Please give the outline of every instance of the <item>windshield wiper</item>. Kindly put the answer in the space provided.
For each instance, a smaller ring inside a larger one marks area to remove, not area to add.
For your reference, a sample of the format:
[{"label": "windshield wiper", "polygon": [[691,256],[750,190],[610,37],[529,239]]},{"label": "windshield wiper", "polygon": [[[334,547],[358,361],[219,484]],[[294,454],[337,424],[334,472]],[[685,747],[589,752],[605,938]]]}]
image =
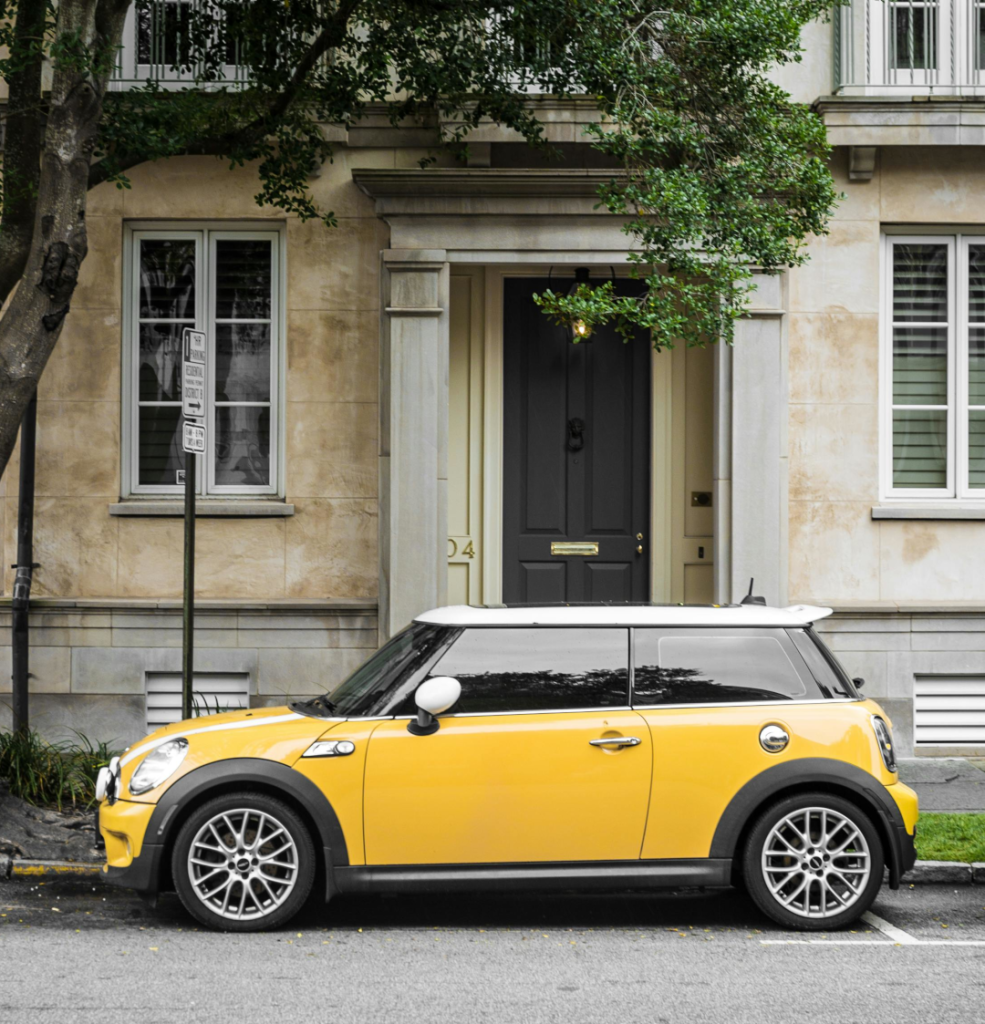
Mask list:
[{"label": "windshield wiper", "polygon": [[300,710],[304,713],[310,713],[323,716],[328,715],[335,715],[338,709],[336,704],[329,699],[327,695],[321,695],[305,701],[300,701],[294,702],[291,707]]}]

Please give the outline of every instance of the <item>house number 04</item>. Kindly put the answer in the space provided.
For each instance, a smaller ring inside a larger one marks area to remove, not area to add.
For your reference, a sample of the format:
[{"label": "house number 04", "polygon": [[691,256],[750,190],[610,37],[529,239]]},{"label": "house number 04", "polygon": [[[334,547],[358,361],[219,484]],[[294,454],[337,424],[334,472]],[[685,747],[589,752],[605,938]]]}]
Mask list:
[{"label": "house number 04", "polygon": [[460,561],[473,559],[476,554],[472,538],[468,536],[461,536],[457,537],[449,537],[448,540],[449,547],[448,552],[448,557],[449,561]]}]

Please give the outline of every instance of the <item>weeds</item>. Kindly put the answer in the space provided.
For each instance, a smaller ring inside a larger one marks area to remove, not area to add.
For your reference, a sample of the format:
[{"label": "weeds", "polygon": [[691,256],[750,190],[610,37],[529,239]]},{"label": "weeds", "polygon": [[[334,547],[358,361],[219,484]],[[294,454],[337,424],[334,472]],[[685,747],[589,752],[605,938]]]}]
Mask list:
[{"label": "weeds", "polygon": [[107,764],[114,753],[105,742],[94,745],[91,740],[76,732],[78,743],[47,744],[35,731],[13,733],[0,733],[0,778],[8,781],[11,795],[38,806],[56,806],[60,811],[64,804],[88,806],[94,802],[96,779],[99,769]]},{"label": "weeds", "polygon": [[217,695],[213,695],[211,703],[208,696],[195,692],[193,695],[192,717],[202,717],[215,714],[221,714],[235,709],[226,706],[220,705],[219,699]]}]

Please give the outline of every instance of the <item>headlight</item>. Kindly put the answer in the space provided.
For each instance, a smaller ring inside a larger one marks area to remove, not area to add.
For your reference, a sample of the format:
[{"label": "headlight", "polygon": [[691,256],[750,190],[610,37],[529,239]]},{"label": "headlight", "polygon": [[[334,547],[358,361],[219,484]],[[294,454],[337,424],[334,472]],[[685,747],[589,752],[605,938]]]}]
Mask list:
[{"label": "headlight", "polygon": [[884,764],[889,771],[895,773],[897,769],[894,744],[890,727],[880,716],[872,716],[872,723],[877,739]]},{"label": "headlight", "polygon": [[178,768],[188,751],[188,741],[182,737],[163,743],[146,756],[134,772],[129,783],[129,790],[132,795],[140,795],[158,786],[170,777]]}]

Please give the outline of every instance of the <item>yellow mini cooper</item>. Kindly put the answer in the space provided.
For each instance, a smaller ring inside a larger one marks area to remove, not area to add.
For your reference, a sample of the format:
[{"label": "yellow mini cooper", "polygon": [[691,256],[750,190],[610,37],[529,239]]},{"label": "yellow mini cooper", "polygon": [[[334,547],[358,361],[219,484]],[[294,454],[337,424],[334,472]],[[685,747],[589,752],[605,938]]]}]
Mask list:
[{"label": "yellow mini cooper", "polygon": [[637,606],[609,607],[442,608],[422,615],[328,694],[285,707],[229,713],[167,726],[131,747],[100,776],[100,827],[106,843],[108,881],[137,889],[150,900],[172,887],[198,922],[226,930],[251,930],[282,925],[311,899],[328,900],[336,893],[744,886],[764,913],[786,927],[827,930],[854,922],[872,903],[887,873],[893,889],[915,861],[916,794],[898,780],[890,723],[877,703],[864,699],[811,627],[831,610],[802,606],[780,610],[752,604],[719,608]]}]

